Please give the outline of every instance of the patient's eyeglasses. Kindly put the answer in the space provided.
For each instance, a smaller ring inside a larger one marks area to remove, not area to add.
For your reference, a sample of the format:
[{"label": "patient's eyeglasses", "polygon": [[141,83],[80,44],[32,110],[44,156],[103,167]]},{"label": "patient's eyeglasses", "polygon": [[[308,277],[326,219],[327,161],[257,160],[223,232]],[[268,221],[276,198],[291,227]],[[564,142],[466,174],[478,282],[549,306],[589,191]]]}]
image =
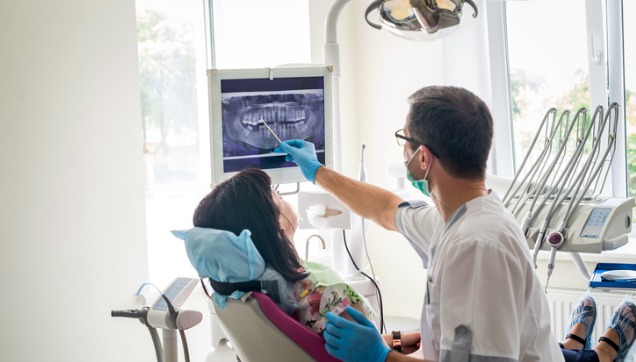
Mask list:
[{"label": "patient's eyeglasses", "polygon": [[437,152],[434,150],[429,146],[423,142],[413,138],[405,136],[404,133],[404,129],[400,129],[396,131],[394,135],[399,146],[403,146],[408,142],[409,142],[421,145],[426,146],[431,153],[437,158],[439,159],[440,158]]}]

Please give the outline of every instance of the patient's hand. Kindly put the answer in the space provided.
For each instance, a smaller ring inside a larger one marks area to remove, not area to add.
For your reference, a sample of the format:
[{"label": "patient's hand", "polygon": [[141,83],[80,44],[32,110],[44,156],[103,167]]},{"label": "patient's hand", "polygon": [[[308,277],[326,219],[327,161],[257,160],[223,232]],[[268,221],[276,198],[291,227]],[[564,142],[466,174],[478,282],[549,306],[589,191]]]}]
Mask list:
[{"label": "patient's hand", "polygon": [[401,349],[403,354],[410,354],[416,351],[420,348],[420,341],[421,337],[419,331],[414,332],[405,332],[401,333],[401,337],[402,341]]},{"label": "patient's hand", "polygon": [[[401,335],[402,344],[401,345],[401,354],[410,354],[416,352],[420,347],[420,341],[421,337],[419,331],[415,331],[413,332],[402,332]],[[382,335],[383,339],[388,346],[391,346],[393,335],[389,334]]]},{"label": "patient's hand", "polygon": [[[362,304],[363,303],[358,302],[353,304],[350,306],[362,313],[366,316],[368,317],[367,312],[363,309]],[[347,313],[346,309],[338,315],[350,321],[356,321]]]},{"label": "patient's hand", "polygon": [[[410,332],[402,332],[401,337],[402,341],[401,350],[403,354],[410,354],[415,352],[420,349],[420,344],[421,336],[420,331],[414,331]],[[384,342],[390,347],[392,343],[392,335],[382,335]],[[351,306],[360,312],[365,313],[362,307],[362,304],[358,302]],[[350,321],[354,321],[345,310],[339,315],[342,317]]]},{"label": "patient's hand", "polygon": [[347,312],[355,321],[349,321],[330,312],[326,313],[326,329],[323,334],[326,343],[325,347],[328,353],[337,358],[344,361],[385,361],[390,349],[385,343],[372,322],[363,314],[351,307],[347,307]]}]

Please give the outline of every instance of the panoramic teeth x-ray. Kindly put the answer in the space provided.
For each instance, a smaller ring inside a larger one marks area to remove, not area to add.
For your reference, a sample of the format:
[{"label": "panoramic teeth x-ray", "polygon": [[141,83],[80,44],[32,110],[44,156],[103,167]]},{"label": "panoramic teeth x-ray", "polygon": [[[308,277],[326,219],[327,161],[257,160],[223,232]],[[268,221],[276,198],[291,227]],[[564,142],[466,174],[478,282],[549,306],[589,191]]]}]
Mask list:
[{"label": "panoramic teeth x-ray", "polygon": [[317,136],[324,139],[322,123],[324,118],[323,111],[323,99],[322,90],[305,90],[301,92],[277,94],[273,93],[256,95],[236,95],[223,99],[223,124],[227,138],[223,148],[226,156],[241,154],[241,148],[252,148],[268,152],[278,146],[279,141],[274,134],[282,140],[295,138],[300,139],[311,140]]},{"label": "panoramic teeth x-ray", "polygon": [[270,152],[278,145],[279,141],[274,134],[281,140],[296,138],[311,141],[321,148],[324,143],[324,91],[321,89],[275,92],[254,92],[239,94],[226,94],[222,95],[223,111],[222,117],[224,140],[224,156],[238,156],[259,153]]},{"label": "panoramic teeth x-ray", "polygon": [[324,76],[308,76],[267,78],[240,78],[220,80],[220,105],[221,111],[223,172],[234,172],[249,167],[268,169],[296,167],[293,162],[285,160],[285,156],[272,151],[281,141],[292,139],[302,139],[314,143],[321,163],[325,158],[326,125],[325,116],[325,85]]}]

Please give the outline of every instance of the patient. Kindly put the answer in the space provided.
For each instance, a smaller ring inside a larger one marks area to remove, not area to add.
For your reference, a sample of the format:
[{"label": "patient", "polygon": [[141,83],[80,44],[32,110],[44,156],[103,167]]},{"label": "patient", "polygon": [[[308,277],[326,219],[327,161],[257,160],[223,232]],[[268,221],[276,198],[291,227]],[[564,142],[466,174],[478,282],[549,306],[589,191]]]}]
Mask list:
[{"label": "patient", "polygon": [[293,237],[298,225],[298,218],[290,204],[281,198],[270,184],[270,177],[264,172],[258,169],[246,169],[227,180],[218,184],[212,191],[201,200],[193,215],[193,223],[195,227],[230,231],[237,236],[249,229],[251,240],[267,266],[275,270],[287,281],[297,305],[291,314],[296,320],[320,334],[324,331],[326,322],[325,315],[329,311],[340,314],[349,304],[369,317],[371,309],[365,299],[349,286],[331,269],[323,265],[309,262],[302,262],[293,244]]}]

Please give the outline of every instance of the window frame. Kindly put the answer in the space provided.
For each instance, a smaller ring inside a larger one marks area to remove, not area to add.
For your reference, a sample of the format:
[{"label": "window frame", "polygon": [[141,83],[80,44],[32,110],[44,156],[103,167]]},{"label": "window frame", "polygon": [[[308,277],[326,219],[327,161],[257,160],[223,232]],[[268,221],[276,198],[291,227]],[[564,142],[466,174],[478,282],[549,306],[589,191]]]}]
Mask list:
[{"label": "window frame", "polygon": [[[614,1],[598,0],[586,0],[586,32],[590,87],[590,100],[592,105],[599,104],[607,105],[617,101],[621,106],[619,112],[618,136],[616,142],[616,150],[610,173],[610,182],[606,186],[605,192],[616,197],[628,197],[627,175],[627,157],[625,97],[624,53],[622,4],[623,0]],[[492,99],[498,99],[491,107],[495,119],[507,120],[507,122],[496,122],[494,130],[495,134],[492,154],[493,160],[493,172],[497,175],[505,177],[513,177],[518,167],[514,150],[514,132],[512,120],[512,110],[506,20],[506,1],[486,1],[488,35],[492,92]],[[612,54],[611,58],[606,56]]]},{"label": "window frame", "polygon": [[608,79],[609,99],[611,103],[615,101],[622,105],[619,110],[619,122],[617,131],[619,136],[616,140],[616,152],[612,166],[612,183],[614,195],[620,197],[628,197],[628,191],[627,139],[626,124],[626,105],[625,78],[625,68],[623,22],[624,22],[623,11],[623,0],[618,1],[606,1],[607,13],[606,19],[619,19],[615,21],[607,21],[607,54],[612,54],[611,60],[608,56]]}]

